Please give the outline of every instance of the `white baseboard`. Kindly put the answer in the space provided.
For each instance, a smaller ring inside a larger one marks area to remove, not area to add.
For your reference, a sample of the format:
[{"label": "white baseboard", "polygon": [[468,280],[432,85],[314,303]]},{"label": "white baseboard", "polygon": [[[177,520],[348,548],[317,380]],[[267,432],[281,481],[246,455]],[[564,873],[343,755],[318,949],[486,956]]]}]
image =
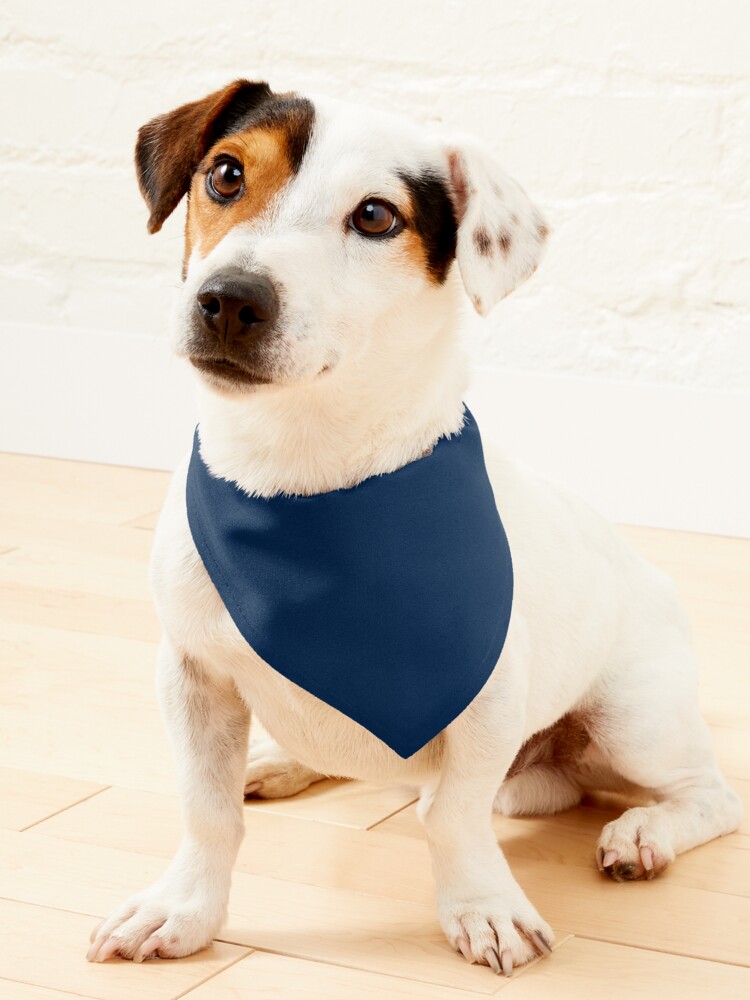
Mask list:
[{"label": "white baseboard", "polygon": [[[750,472],[749,467],[750,393],[596,379],[500,369],[477,372],[467,400],[480,422],[483,436],[520,460],[565,484],[614,520],[627,523],[750,537]],[[3,393],[0,399],[0,450],[161,469],[170,469],[190,445],[195,421],[191,372],[172,355],[167,339],[50,327],[18,327],[0,324]]]}]

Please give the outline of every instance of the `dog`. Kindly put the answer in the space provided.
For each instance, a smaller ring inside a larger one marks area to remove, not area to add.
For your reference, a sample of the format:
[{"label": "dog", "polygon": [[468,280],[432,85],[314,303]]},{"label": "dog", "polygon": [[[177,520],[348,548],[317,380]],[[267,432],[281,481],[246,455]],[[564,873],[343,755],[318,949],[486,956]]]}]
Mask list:
[{"label": "dog", "polygon": [[[554,935],[516,881],[492,832],[492,809],[507,815],[553,813],[576,805],[585,790],[646,790],[648,805],[630,808],[602,830],[591,861],[616,880],[653,878],[681,853],[738,828],[740,801],[721,776],[697,696],[697,668],[671,580],[639,558],[593,510],[514,462],[491,454],[487,465],[513,553],[515,593],[505,646],[486,684],[463,711],[419,751],[405,759],[353,720],[272,669],[241,636],[197,554],[186,513],[187,458],[174,474],[156,532],[149,577],[163,630],[157,669],[159,698],[177,756],[185,832],[176,856],[159,880],[117,909],[93,932],[89,960],[184,957],[207,946],[225,920],[232,868],[243,833],[243,796],[288,797],[327,775],[410,784],[420,788],[419,810],[432,857],[440,922],[450,944],[466,958],[502,974],[552,950]],[[415,462],[462,426],[467,375],[457,331],[464,292],[482,316],[534,272],[549,234],[543,216],[479,140],[421,129],[398,117],[339,101],[272,92],[265,83],[240,81],[155,119],[140,129],[136,149],[137,175],[155,233],[185,195],[188,199],[182,287],[176,314],[176,349],[197,371],[201,453],[211,473],[255,497],[308,496],[349,487]],[[270,735],[247,751],[251,711]]]}]

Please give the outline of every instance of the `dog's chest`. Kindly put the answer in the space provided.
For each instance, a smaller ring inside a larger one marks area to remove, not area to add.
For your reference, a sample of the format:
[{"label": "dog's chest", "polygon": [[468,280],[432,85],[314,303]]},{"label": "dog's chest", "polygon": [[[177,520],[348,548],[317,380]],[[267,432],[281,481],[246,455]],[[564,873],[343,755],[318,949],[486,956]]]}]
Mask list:
[{"label": "dog's chest", "polygon": [[177,471],[158,525],[151,561],[151,580],[161,624],[175,645],[217,675],[232,680],[266,730],[297,760],[326,774],[376,780],[407,780],[430,772],[435,747],[429,745],[406,761],[362,727],[272,668],[258,656],[239,632],[212,583],[192,540],[183,500],[184,470]]}]

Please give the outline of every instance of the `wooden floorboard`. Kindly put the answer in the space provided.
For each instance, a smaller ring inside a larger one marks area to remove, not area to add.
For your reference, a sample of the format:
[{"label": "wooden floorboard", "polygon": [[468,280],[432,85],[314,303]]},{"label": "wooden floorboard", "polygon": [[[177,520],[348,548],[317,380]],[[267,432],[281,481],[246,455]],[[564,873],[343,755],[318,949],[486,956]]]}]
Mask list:
[{"label": "wooden floorboard", "polygon": [[[246,836],[239,854],[227,923],[212,949],[188,959],[139,965],[117,961],[94,967],[84,961],[89,931],[98,918],[161,872],[179,840],[181,826],[171,756],[154,695],[154,658],[158,627],[147,587],[147,559],[167,476],[157,472],[10,455],[0,460],[0,682],[0,923],[0,1000],[61,1000],[66,997],[226,1000],[378,998],[452,1000],[502,993],[512,1000],[651,997],[655,1000],[750,997],[750,822],[746,816],[740,831],[684,856],[655,882],[617,885],[598,875],[592,861],[598,831],[620,808],[611,797],[598,796],[557,817],[494,820],[496,832],[519,881],[559,934],[554,956],[506,979],[466,963],[447,946],[437,921],[429,857],[410,788],[328,780],[287,801],[246,803]],[[724,772],[750,807],[750,541],[623,526],[620,530],[642,553],[674,577],[690,618],[701,669],[701,697]]]},{"label": "wooden floorboard", "polygon": [[39,988],[47,988],[103,1000],[169,1000],[200,984],[249,953],[249,949],[218,942],[204,952],[176,962],[162,962],[137,965],[119,960],[103,965],[92,964],[81,960],[81,942],[87,939],[92,923],[88,915],[0,899],[0,925],[3,929],[3,946],[0,952],[0,998],[4,999],[2,980],[15,980]]}]

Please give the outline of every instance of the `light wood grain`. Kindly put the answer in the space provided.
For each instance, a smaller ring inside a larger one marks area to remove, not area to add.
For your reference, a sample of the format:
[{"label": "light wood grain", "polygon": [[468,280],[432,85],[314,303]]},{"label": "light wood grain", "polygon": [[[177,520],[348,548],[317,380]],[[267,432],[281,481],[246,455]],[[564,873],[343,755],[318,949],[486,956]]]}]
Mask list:
[{"label": "light wood grain", "polygon": [[[19,456],[0,456],[0,475],[10,487],[0,495],[0,823],[0,866],[0,918],[4,932],[0,956],[0,1000],[194,996],[199,1000],[382,997],[446,1000],[502,994],[519,1000],[641,997],[733,1000],[750,995],[748,932],[750,925],[750,819],[737,832],[684,856],[655,882],[617,886],[598,874],[592,860],[598,829],[622,808],[612,797],[598,796],[559,816],[528,819],[494,818],[495,830],[519,881],[559,934],[553,959],[535,964],[507,981],[466,963],[447,946],[437,922],[429,854],[410,790],[328,780],[289,800],[246,804],[246,836],[238,857],[228,921],[212,951],[178,962],[87,964],[83,960],[89,931],[98,918],[162,872],[179,839],[181,829],[173,763],[154,695],[154,661],[158,627],[147,587],[146,567],[156,519],[168,478],[165,474]],[[674,578],[690,618],[701,671],[701,703],[712,726],[718,758],[732,784],[750,805],[750,542],[623,526],[623,536]]]},{"label": "light wood grain", "polygon": [[10,768],[0,767],[0,826],[7,829],[20,831],[94,795],[106,787],[98,784]]},{"label": "light wood grain", "polygon": [[[380,826],[370,831],[321,822],[305,836],[305,827],[294,817],[269,813],[245,806],[246,833],[235,867],[237,871],[323,887],[342,888],[433,906],[434,891],[427,846],[423,838],[380,833]],[[35,831],[52,837],[167,858],[173,853],[180,837],[181,823],[177,798],[111,787],[102,794],[102,802],[92,800],[38,825]]]},{"label": "light wood grain", "polygon": [[120,638],[157,642],[160,631],[152,605],[145,593],[142,598],[113,598],[108,595],[22,583],[14,584],[0,584],[0,606],[3,618],[12,622],[51,627]]},{"label": "light wood grain", "polygon": [[[491,993],[497,986],[489,970],[464,963],[450,947],[443,936],[432,904],[399,900],[340,888],[330,888],[235,872],[227,922],[218,938],[229,943],[355,967],[424,982]],[[0,832],[0,856],[13,861],[0,869],[0,896],[38,906],[91,915],[88,928],[127,896],[154,880],[166,866],[161,858],[58,840],[35,832],[36,828],[25,833]],[[565,940],[567,933],[559,931],[559,940]]]},{"label": "light wood grain", "polygon": [[[210,980],[191,993],[191,1000],[239,1000],[246,997],[255,1000],[469,1000],[488,996],[484,993],[427,984],[392,976],[385,976],[339,965],[332,965],[254,951],[250,956]],[[505,979],[497,979],[494,985],[498,991],[510,984]]]},{"label": "light wood grain", "polygon": [[[328,824],[310,837],[299,837],[296,818],[245,807],[246,834],[237,861],[236,870],[322,886],[348,888],[395,898],[430,903],[434,893],[427,846],[413,807],[367,831],[356,832]],[[94,798],[39,824],[37,832],[63,839],[169,857],[179,840],[181,825],[177,798],[112,787]],[[493,818],[498,839],[511,863],[544,861],[590,871],[594,864],[593,852],[600,828],[620,810],[588,807],[559,814],[554,825],[546,818]],[[750,897],[750,853],[750,836],[733,834],[681,857],[664,877],[671,884]]]},{"label": "light wood grain", "polygon": [[19,981],[40,988],[55,988],[65,993],[107,1000],[164,1000],[177,996],[219,972],[248,953],[247,949],[217,942],[204,952],[179,961],[155,961],[138,965],[116,959],[103,965],[85,962],[85,945],[91,926],[90,916],[0,899],[0,925],[3,929],[3,946],[0,953],[0,996],[4,999],[2,979]]},{"label": "light wood grain", "polygon": [[71,560],[78,554],[94,551],[102,555],[111,555],[115,558],[126,557],[137,554],[145,566],[153,541],[152,532],[130,527],[125,527],[68,519],[58,516],[53,508],[45,511],[43,517],[23,509],[7,511],[0,520],[0,543],[10,550],[23,546],[37,546],[47,544],[55,546],[66,545],[71,551]]},{"label": "light wood grain", "polygon": [[92,999],[79,992],[73,994],[31,984],[0,978],[0,1000],[70,1000],[71,996],[83,997],[87,1000]]},{"label": "light wood grain", "polygon": [[20,586],[34,590],[48,590],[126,599],[142,601],[147,583],[146,559],[148,547],[143,545],[144,537],[133,530],[133,536],[138,542],[117,556],[111,551],[81,551],[79,546],[54,542],[26,544],[11,550],[0,561],[0,585]]},{"label": "light wood grain", "polygon": [[0,612],[0,730],[5,738],[0,743],[0,765],[106,784],[117,784],[149,790],[175,789],[172,757],[157,705],[154,683],[155,644],[66,628],[63,621],[58,629],[29,621],[15,622],[4,616],[4,607]]},{"label": "light wood grain", "polygon": [[126,522],[126,526],[136,528],[148,532],[152,532],[155,530],[160,511],[156,510]]},{"label": "light wood grain", "polygon": [[289,799],[263,800],[248,800],[245,808],[266,814],[314,820],[350,827],[364,829],[372,827],[416,800],[417,796],[414,789],[406,786],[380,786],[369,783],[328,779],[313,785]]},{"label": "light wood grain", "polygon": [[540,962],[512,982],[503,993],[504,1000],[595,1000],[663,1000],[666,996],[683,1000],[746,1000],[750,995],[750,969],[719,964],[642,948],[628,948],[600,941],[572,938],[556,951],[552,962]]},{"label": "light wood grain", "polygon": [[[594,853],[599,834],[604,825],[622,813],[623,805],[603,805],[606,800],[602,795],[602,804],[591,803],[556,815],[554,825],[548,817],[493,817],[493,824],[498,840],[509,859],[522,863],[549,862],[565,865],[566,871],[574,867],[588,873],[594,869]],[[711,842],[678,858],[659,881],[672,885],[750,897],[750,837],[740,831]],[[422,829],[413,807],[399,812],[378,827],[380,833],[395,833],[423,841]],[[735,782],[737,790],[744,793],[749,792],[745,783]],[[745,805],[750,811],[750,798]]]},{"label": "light wood grain", "polygon": [[0,481],[13,487],[0,492],[0,518],[6,510],[11,512],[24,511],[35,514],[42,522],[49,512],[55,517],[83,523],[95,522],[114,526],[160,507],[166,492],[169,475],[163,472],[31,456],[0,453]]},{"label": "light wood grain", "polygon": [[724,774],[730,779],[735,778],[750,780],[750,740],[746,731],[724,726],[715,725],[711,727],[718,760]]},{"label": "light wood grain", "polygon": [[[743,1000],[750,995],[750,970],[578,938],[572,938],[555,951],[554,961],[537,963],[528,969],[516,971],[511,980],[498,979],[497,990],[508,1000],[574,1000],[598,998],[609,1000],[633,1000],[634,996],[648,1000],[661,1000],[670,994],[683,1000]],[[255,952],[197,989],[191,996],[196,1000],[238,1000],[245,997],[261,1000],[383,1000],[465,1000],[482,994],[424,985],[394,978],[363,973],[359,970]]]}]

